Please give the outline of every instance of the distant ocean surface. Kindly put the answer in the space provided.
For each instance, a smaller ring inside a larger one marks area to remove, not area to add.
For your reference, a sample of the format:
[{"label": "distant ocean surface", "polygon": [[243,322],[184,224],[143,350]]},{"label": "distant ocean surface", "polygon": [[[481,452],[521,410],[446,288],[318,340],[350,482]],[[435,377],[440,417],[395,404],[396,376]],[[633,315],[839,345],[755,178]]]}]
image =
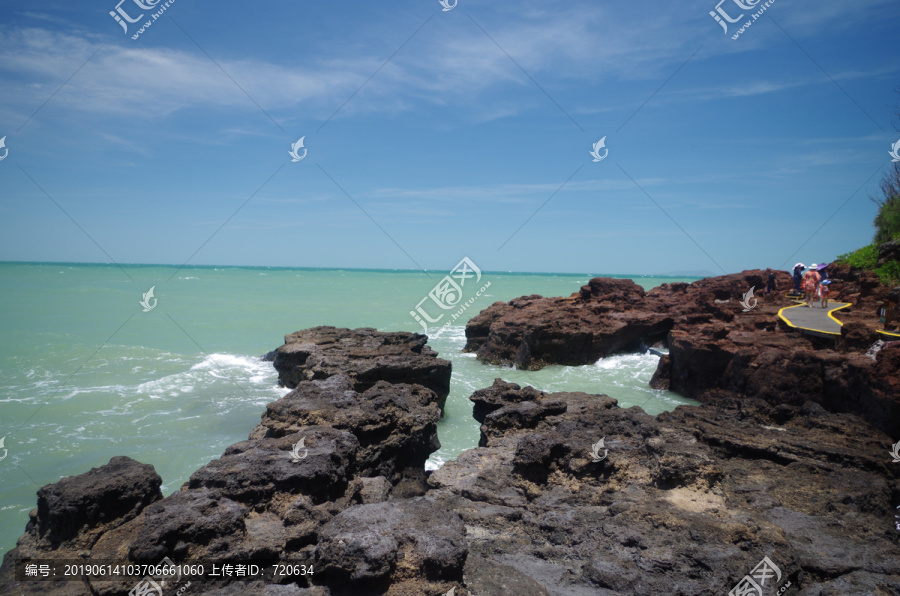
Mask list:
[{"label": "distant ocean surface", "polygon": [[[0,554],[15,546],[15,539],[23,533],[39,487],[107,463],[112,456],[124,455],[154,466],[163,479],[163,494],[174,492],[198,469],[236,442],[246,439],[269,403],[285,394],[270,363],[259,357],[283,343],[284,334],[313,326],[372,327],[386,331],[422,331],[410,312],[449,271],[424,272],[375,270],[144,266],[0,263],[0,438],[5,438],[0,464]],[[693,402],[670,392],[653,390],[647,385],[659,358],[649,354],[617,355],[583,367],[550,367],[536,373],[480,364],[471,354],[463,354],[465,321],[496,301],[507,301],[521,295],[568,296],[595,275],[494,273],[485,271],[478,286],[491,285],[449,328],[435,327],[428,344],[454,364],[451,391],[438,432],[442,447],[428,464],[431,469],[477,445],[479,433],[467,396],[498,378],[547,391],[581,391],[609,394],[624,407],[639,405],[651,415]],[[647,290],[662,283],[697,279],[678,277],[631,277]],[[153,285],[155,308],[144,313],[139,301]]]}]

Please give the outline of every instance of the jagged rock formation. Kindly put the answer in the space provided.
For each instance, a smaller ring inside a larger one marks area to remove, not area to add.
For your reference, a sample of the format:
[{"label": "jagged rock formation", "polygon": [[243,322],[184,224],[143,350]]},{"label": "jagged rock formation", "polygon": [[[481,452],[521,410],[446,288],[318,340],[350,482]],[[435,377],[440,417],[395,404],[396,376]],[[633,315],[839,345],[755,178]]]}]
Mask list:
[{"label": "jagged rock formation", "polygon": [[[637,408],[620,409],[613,398],[581,393],[545,394],[497,380],[493,387],[477,392],[471,398],[483,416],[481,447],[466,452],[429,476],[430,494],[443,499],[463,516],[469,539],[469,558],[482,557],[540,586],[517,593],[574,595],[651,594],[726,594],[767,555],[779,568],[782,580],[768,582],[766,594],[789,581],[804,594],[896,594],[900,581],[900,544],[892,523],[900,472],[884,451],[889,439],[852,415],[828,413],[815,404],[773,406],[759,399],[723,400],[718,406],[682,407],[654,419]],[[591,449],[603,437],[604,448]]]},{"label": "jagged rock formation", "polygon": [[[314,567],[314,575],[241,579],[168,580],[166,595],[188,586],[187,594],[309,596],[371,595],[541,596],[640,594],[713,595],[727,593],[767,555],[781,574],[764,586],[770,592],[789,581],[802,594],[896,594],[900,580],[900,544],[892,515],[900,500],[900,465],[889,463],[890,438],[852,414],[828,412],[810,395],[736,399],[731,390],[707,389],[709,404],[650,417],[638,408],[621,409],[612,397],[582,393],[544,393],[498,380],[472,395],[473,413],[482,424],[480,446],[426,475],[423,462],[438,446],[436,428],[442,399],[434,390],[416,382],[429,352],[409,350],[411,380],[382,378],[404,368],[399,354],[386,359],[382,373],[377,349],[365,363],[357,356],[352,371],[366,371],[368,382],[335,369],[315,380],[298,380],[292,393],[270,404],[250,436],[193,474],[179,491],[162,499],[160,478],[151,467],[120,456],[104,466],[42,488],[24,535],[0,565],[0,594],[125,595],[135,588],[136,581],[17,581],[14,564],[37,559],[126,560],[138,563],[259,560],[302,563]],[[371,331],[334,331],[312,351],[319,362],[338,361],[361,335],[382,346],[391,341]],[[872,365],[892,370],[896,350],[881,350]]]},{"label": "jagged rock formation", "polygon": [[302,380],[322,380],[337,374],[346,375],[352,380],[354,390],[364,391],[379,382],[419,384],[437,393],[441,409],[449,391],[451,365],[449,361],[437,358],[437,354],[427,345],[426,335],[404,332],[379,332],[371,328],[363,328],[352,330],[325,326],[321,326],[285,335],[285,344],[274,351],[272,358],[282,386],[293,388]]},{"label": "jagged rock formation", "polygon": [[[513,364],[524,369],[538,369],[548,364],[585,365],[612,353],[662,342],[669,348],[669,354],[661,359],[652,386],[672,390],[705,403],[717,403],[723,396],[760,398],[771,404],[817,402],[830,411],[856,413],[887,434],[900,436],[900,342],[885,344],[874,360],[864,354],[877,338],[872,328],[853,324],[863,320],[858,311],[840,311],[840,318],[848,323],[841,341],[805,336],[778,324],[777,309],[793,304],[781,295],[762,297],[758,288],[756,308],[746,313],[739,302],[750,287],[765,288],[764,271],[750,271],[693,282],[665,284],[647,293],[629,280],[596,278],[569,298],[526,297],[493,305],[472,319],[466,327],[467,348],[485,362]],[[874,295],[885,288],[837,270],[836,293],[874,309]],[[791,287],[787,274],[780,271],[779,283],[783,290]]]}]

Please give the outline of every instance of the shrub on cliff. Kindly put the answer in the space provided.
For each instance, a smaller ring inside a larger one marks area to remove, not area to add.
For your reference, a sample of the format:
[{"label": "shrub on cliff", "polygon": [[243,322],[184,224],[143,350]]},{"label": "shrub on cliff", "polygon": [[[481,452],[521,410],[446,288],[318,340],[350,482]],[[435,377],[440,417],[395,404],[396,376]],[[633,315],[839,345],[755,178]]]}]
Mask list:
[{"label": "shrub on cliff", "polygon": [[836,262],[848,265],[854,268],[872,270],[876,267],[878,256],[878,248],[875,243],[861,248],[855,251],[838,256]]},{"label": "shrub on cliff", "polygon": [[848,265],[852,268],[874,271],[881,282],[889,285],[900,282],[900,262],[895,258],[885,258],[886,248],[895,243],[886,243],[880,246],[875,243],[837,257],[836,263]]},{"label": "shrub on cliff", "polygon": [[895,162],[882,180],[880,186],[882,197],[877,199],[872,199],[878,206],[878,212],[874,220],[876,231],[874,239],[875,243],[880,244],[900,239],[900,162]]}]

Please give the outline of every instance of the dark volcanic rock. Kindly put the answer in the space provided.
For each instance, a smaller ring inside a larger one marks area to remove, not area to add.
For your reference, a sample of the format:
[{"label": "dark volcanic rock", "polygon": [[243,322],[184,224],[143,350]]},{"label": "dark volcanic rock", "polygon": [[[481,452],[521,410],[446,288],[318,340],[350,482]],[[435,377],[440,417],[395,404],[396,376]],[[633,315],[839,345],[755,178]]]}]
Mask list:
[{"label": "dark volcanic rock", "polygon": [[483,423],[487,415],[506,406],[524,401],[537,401],[543,393],[531,387],[522,388],[517,384],[505,382],[497,377],[490,388],[478,390],[468,399],[474,403],[473,416],[477,421]]},{"label": "dark volcanic rock", "polygon": [[466,328],[467,351],[475,351],[481,361],[492,363],[511,363],[522,369],[538,369],[548,364],[580,365],[594,362],[600,358],[621,351],[636,349],[645,341],[652,343],[664,338],[674,323],[670,317],[656,312],[633,310],[644,296],[643,289],[630,280],[596,278],[578,294],[568,298],[523,297],[508,303],[496,303],[471,319]]},{"label": "dark volcanic rock", "polygon": [[[843,341],[802,335],[779,324],[778,309],[793,304],[781,294],[764,295],[766,271],[747,271],[737,274],[708,278],[689,284],[665,284],[646,293],[628,280],[597,278],[568,298],[523,297],[506,303],[496,303],[472,319],[467,326],[467,350],[475,352],[480,360],[531,369],[551,364],[585,364],[616,351],[641,348],[664,338],[670,353],[662,358],[650,384],[655,388],[668,389],[706,403],[716,403],[724,397],[757,397],[772,404],[817,402],[831,411],[856,413],[887,434],[900,436],[900,394],[888,390],[900,384],[900,368],[894,368],[890,358],[875,373],[875,363],[863,355],[877,338],[870,323],[862,324],[851,310],[841,310],[839,316],[847,320]],[[851,272],[837,266],[831,271],[836,293],[856,292],[857,302],[874,311],[874,300],[888,290],[860,272]],[[754,308],[746,313],[740,302],[751,287],[757,288]],[[480,421],[494,406],[480,398],[476,400],[475,415]],[[776,272],[777,284],[783,292],[793,286],[786,272]]]},{"label": "dark volcanic rock", "polygon": [[[79,535],[86,538],[93,534],[91,530],[100,526],[100,531],[107,531],[132,519],[150,504],[163,498],[159,488],[162,484],[162,479],[151,466],[137,462],[129,457],[113,457],[105,466],[93,469],[85,474],[64,478],[55,484],[49,484],[38,491],[38,506],[35,530],[40,539],[47,540],[54,549]],[[78,547],[90,546],[88,543],[71,545]]]},{"label": "dark volcanic rock", "polygon": [[601,278],[593,278],[584,286],[580,290],[580,298],[585,301],[598,301],[609,309],[620,311],[630,309],[638,301],[644,298],[645,292],[642,287],[636,284],[631,279]]},{"label": "dark volcanic rock", "polygon": [[[852,310],[841,310],[838,318],[844,320],[849,317],[855,320],[866,323],[870,328],[881,327],[878,311],[885,299],[894,303],[895,307],[900,299],[900,288],[887,286],[881,282],[877,274],[873,271],[853,268],[847,265],[838,265],[832,264],[828,269],[833,282],[831,296],[833,300],[852,303]],[[895,333],[900,332],[900,318],[895,318],[894,322],[888,323],[888,330]]]},{"label": "dark volcanic rock", "polygon": [[[659,376],[701,394],[708,403],[651,417],[638,408],[621,409],[612,397],[576,392],[547,393],[499,380],[470,396],[481,425],[481,444],[426,476],[423,459],[436,447],[437,394],[421,385],[378,381],[363,389],[352,376],[336,374],[298,384],[293,392],[271,404],[251,436],[193,474],[181,490],[160,501],[159,478],[150,467],[119,457],[104,467],[41,489],[39,506],[17,548],[7,553],[0,571],[0,594],[125,596],[136,582],[17,582],[13,576],[14,560],[42,557],[131,560],[136,562],[277,560],[314,565],[315,575],[277,579],[195,581],[185,594],[297,596],[439,596],[451,590],[458,596],[610,596],[620,594],[717,595],[727,593],[766,556],[780,569],[780,581],[764,585],[767,595],[791,582],[790,594],[897,594],[900,583],[900,536],[893,526],[900,487],[900,466],[889,463],[892,438],[839,408],[855,409],[868,418],[897,419],[891,407],[900,388],[900,344],[885,343],[874,356],[813,347],[748,316],[746,322],[725,310],[728,296],[695,301],[709,311],[696,321],[696,334],[673,327],[669,361]],[[589,284],[584,295],[609,293],[620,305],[635,298],[626,284]],[[664,291],[688,294],[686,283]],[[166,594],[183,586],[173,581]]]},{"label": "dark volcanic rock", "polygon": [[852,322],[844,325],[841,329],[841,335],[840,348],[844,351],[866,352],[880,338],[879,333],[867,325],[861,322]]},{"label": "dark volcanic rock", "polygon": [[817,402],[830,411],[858,414],[875,427],[891,435],[900,435],[900,394],[891,388],[900,386],[900,363],[881,351],[874,362],[859,348],[852,352],[855,338],[864,337],[857,345],[869,347],[870,331],[850,331],[840,352],[833,349],[819,349],[800,335],[726,327],[720,324],[697,326],[693,331],[681,329],[673,330],[669,336],[669,359],[660,361],[660,367],[668,367],[669,389],[707,403],[718,403],[723,397],[760,398],[774,405],[785,403],[799,405],[807,401]]},{"label": "dark volcanic rock", "polygon": [[[393,594],[442,594],[461,581],[466,549],[465,533],[457,515],[426,500],[412,498],[427,491],[424,462],[439,446],[436,429],[449,381],[450,362],[438,360],[419,334],[319,328],[294,334],[288,344],[309,347],[305,361],[290,370],[317,380],[300,380],[292,392],[271,404],[248,440],[230,446],[223,455],[195,472],[181,490],[163,500],[159,490],[162,481],[152,468],[125,458],[114,458],[109,465],[40,489],[39,507],[18,547],[7,553],[0,571],[0,593],[24,593],[125,595],[135,587],[135,581],[38,583],[14,581],[14,560],[51,556],[90,560],[104,559],[156,564],[165,557],[178,561],[246,562],[254,559],[313,563],[317,545],[329,544],[323,529],[340,527],[342,532],[355,532],[353,519],[371,528],[371,521],[352,512],[330,526],[329,521],[349,507],[373,507],[386,511],[381,530],[390,531],[399,548],[385,578]],[[251,583],[226,579],[192,582],[190,594],[306,594],[310,596],[334,596],[347,593],[341,586],[311,586],[314,576],[295,577],[293,585],[279,586],[270,580]],[[324,562],[341,547],[339,540],[322,552]],[[428,529],[432,523],[442,524],[439,530]]]},{"label": "dark volcanic rock", "polygon": [[459,515],[430,498],[418,497],[412,499],[350,507],[339,514],[323,527],[315,552],[316,562],[322,574],[329,577],[331,582],[369,583],[378,581],[419,578],[437,581],[460,580],[468,549],[465,529]]},{"label": "dark volcanic rock", "polygon": [[[352,433],[327,427],[309,426],[301,432],[277,438],[244,441],[228,447],[221,458],[214,460],[193,474],[188,483],[190,489],[210,488],[227,498],[249,504],[270,499],[275,493],[306,494],[318,502],[336,499],[346,491],[348,474],[353,468],[360,443]],[[303,446],[299,461],[295,461],[292,451],[292,446],[302,441]]]},{"label": "dark volcanic rock", "polygon": [[78,476],[64,478],[54,484],[45,486],[38,491],[38,506],[28,530],[34,548],[40,548],[45,545],[52,549],[63,547],[74,549],[90,548],[97,536],[133,519],[147,506],[163,498],[160,489],[162,480],[152,467],[123,456],[112,458],[108,464]]},{"label": "dark volcanic rock", "polygon": [[347,375],[352,381],[354,390],[365,391],[379,381],[423,385],[438,394],[441,410],[449,391],[451,362],[438,358],[436,353],[426,345],[427,337],[420,334],[401,332],[385,333],[367,327],[353,330],[321,326],[285,335],[285,344],[275,350],[274,365],[279,374],[279,381],[283,386],[294,388],[300,381],[321,380],[337,374]]},{"label": "dark volcanic rock", "polygon": [[476,555],[471,555],[467,558],[464,570],[464,581],[471,594],[482,596],[507,596],[513,594],[517,596],[548,596],[547,590],[531,578],[522,574],[512,566],[501,564],[491,559]]},{"label": "dark volcanic rock", "polygon": [[261,422],[251,434],[251,440],[266,437],[281,437],[296,432],[301,428],[315,425],[328,426],[353,433],[359,442],[359,450],[356,456],[356,468],[365,476],[385,476],[394,483],[399,482],[406,468],[422,468],[429,455],[440,447],[436,424],[440,417],[437,395],[420,385],[392,384],[381,381],[361,393],[352,389],[354,383],[346,375],[338,375],[323,381],[301,382],[295,390],[279,400],[269,404]]},{"label": "dark volcanic rock", "polygon": [[46,582],[16,582],[14,576],[14,567],[16,560],[25,562],[37,559],[81,559],[84,553],[103,551],[102,544],[105,537],[119,533],[135,523],[149,507],[163,498],[160,489],[162,480],[150,465],[140,463],[127,457],[120,456],[111,458],[110,463],[77,476],[68,477],[38,490],[38,507],[31,512],[25,534],[18,539],[16,548],[5,554],[0,569],[0,594],[55,594],[60,596],[91,595],[92,591],[86,582],[72,581]]},{"label": "dark volcanic rock", "polygon": [[148,508],[142,519],[143,528],[129,548],[129,558],[135,561],[149,564],[158,562],[169,555],[173,560],[194,559],[236,559],[246,532],[245,520],[249,512],[246,507],[232,500],[223,497],[218,492],[205,488],[197,490],[180,491]]},{"label": "dark volcanic rock", "polygon": [[[573,393],[515,396],[511,384],[496,383],[492,389],[479,391],[481,401],[493,397],[511,407],[564,401],[567,411],[535,420],[527,415],[500,428],[490,422],[502,408],[487,416],[482,431],[488,446],[466,452],[430,475],[431,494],[446,499],[463,518],[469,539],[470,561],[475,556],[512,568],[519,581],[530,582],[521,593],[564,595],[623,594],[725,594],[766,555],[780,568],[783,583],[789,579],[803,594],[890,593],[900,582],[900,542],[891,524],[900,475],[883,452],[890,439],[853,416],[829,413],[814,404],[772,406],[761,400],[725,401],[718,406],[682,407],[653,419],[636,408],[622,410],[608,397]],[[605,438],[600,462],[592,454],[593,444]]]},{"label": "dark volcanic rock", "polygon": [[667,354],[661,355],[656,369],[649,383],[650,387],[660,390],[669,390],[671,386],[670,380],[672,372],[671,371],[671,357]]},{"label": "dark volcanic rock", "polygon": [[[475,352],[482,361],[498,364],[507,363],[526,369],[538,369],[550,364],[577,365],[587,364],[617,352],[639,349],[665,339],[667,333],[680,323],[692,324],[717,320],[730,323],[741,309],[739,302],[750,287],[757,287],[760,294],[765,286],[766,273],[762,271],[746,271],[739,274],[704,279],[692,284],[665,284],[647,293],[630,279],[594,278],[578,292],[567,298],[545,298],[535,295],[494,304],[471,319],[466,327],[467,351]],[[790,275],[779,271],[779,284],[786,289],[790,284]],[[769,301],[787,304],[781,296],[770,296]]]}]

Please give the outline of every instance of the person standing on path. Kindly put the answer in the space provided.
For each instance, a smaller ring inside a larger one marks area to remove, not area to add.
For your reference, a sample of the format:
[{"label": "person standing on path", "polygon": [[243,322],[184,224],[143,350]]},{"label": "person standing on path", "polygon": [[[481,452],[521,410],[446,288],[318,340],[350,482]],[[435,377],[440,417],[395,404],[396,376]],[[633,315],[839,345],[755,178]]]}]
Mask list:
[{"label": "person standing on path", "polygon": [[817,297],[817,292],[821,277],[817,271],[817,265],[814,264],[804,273],[803,278],[802,288],[806,295],[806,305],[811,308],[813,300]]},{"label": "person standing on path", "polygon": [[803,263],[797,263],[793,269],[793,275],[794,287],[792,292],[796,294],[802,294],[801,289],[801,276],[802,270],[806,268]]},{"label": "person standing on path", "polygon": [[828,304],[830,293],[830,288],[831,280],[823,280],[819,286],[819,292],[821,299],[822,308],[828,308]]},{"label": "person standing on path", "polygon": [[776,292],[776,275],[774,270],[770,270],[768,277],[766,289],[766,296],[770,296],[772,294]]}]

